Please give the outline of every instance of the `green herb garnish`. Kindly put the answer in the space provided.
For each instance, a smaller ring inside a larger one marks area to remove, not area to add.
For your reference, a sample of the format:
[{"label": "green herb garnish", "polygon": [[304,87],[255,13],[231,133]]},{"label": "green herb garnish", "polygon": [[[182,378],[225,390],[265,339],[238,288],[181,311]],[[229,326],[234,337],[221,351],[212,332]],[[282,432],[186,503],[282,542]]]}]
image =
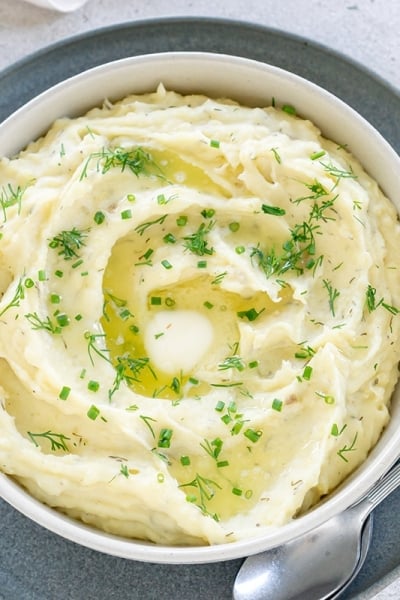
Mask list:
[{"label": "green herb garnish", "polygon": [[163,177],[162,171],[152,157],[150,153],[139,147],[132,149],[126,149],[118,147],[113,149],[109,148],[105,148],[98,152],[90,154],[87,159],[80,177],[81,180],[87,177],[89,164],[94,160],[96,163],[96,170],[102,174],[104,174],[114,168],[119,168],[122,172],[128,170],[138,177],[142,175],[148,176],[155,175],[159,177]]},{"label": "green herb garnish", "polygon": [[49,316],[42,318],[35,312],[33,313],[29,313],[24,315],[30,324],[33,330],[43,330],[47,331],[52,334],[57,334],[61,333],[61,326],[55,323],[51,320]]},{"label": "green herb garnish", "polygon": [[350,445],[344,445],[341,449],[337,451],[337,455],[343,460],[348,463],[348,460],[346,456],[346,453],[352,452],[356,450],[355,443],[356,445],[358,434],[357,431]]},{"label": "green herb garnish", "polygon": [[211,221],[207,224],[201,223],[196,232],[184,237],[184,247],[188,250],[194,254],[198,256],[211,255],[214,253],[214,249],[211,247],[209,247],[206,237],[209,233],[213,227],[215,223],[214,221]]},{"label": "green herb garnish", "polygon": [[88,234],[88,230],[79,230],[74,227],[72,230],[63,230],[49,242],[49,247],[53,249],[59,249],[58,255],[63,256],[64,260],[70,260],[79,257],[78,251],[85,245],[85,239]]},{"label": "green herb garnish", "polygon": [[18,307],[19,307],[20,303],[21,300],[25,298],[24,287],[22,282],[22,278],[21,278],[18,283],[13,297],[12,298],[0,312],[0,318],[7,311],[11,308]]},{"label": "green herb garnish", "polygon": [[262,204],[261,208],[263,213],[271,215],[280,216],[282,216],[286,214],[286,210],[282,208],[276,206],[272,206],[264,204]]},{"label": "green herb garnish", "polygon": [[63,434],[59,433],[55,433],[50,430],[40,433],[33,433],[29,431],[27,432],[32,441],[36,447],[40,447],[35,438],[44,438],[50,442],[52,451],[62,450],[68,453],[69,449],[65,441],[71,439]]},{"label": "green herb garnish", "polygon": [[332,286],[329,280],[324,279],[323,284],[328,293],[328,297],[329,307],[333,317],[334,315],[335,317],[335,306],[334,304],[336,299],[340,296],[340,292],[335,288]]}]

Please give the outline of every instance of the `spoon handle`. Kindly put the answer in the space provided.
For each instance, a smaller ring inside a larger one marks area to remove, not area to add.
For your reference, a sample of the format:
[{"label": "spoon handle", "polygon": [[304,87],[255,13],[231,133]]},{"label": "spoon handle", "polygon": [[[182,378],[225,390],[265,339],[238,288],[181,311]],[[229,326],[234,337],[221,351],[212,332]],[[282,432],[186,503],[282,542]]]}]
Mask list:
[{"label": "spoon handle", "polygon": [[377,506],[400,485],[400,460],[395,466],[380,479],[377,481],[367,494],[364,500],[365,500],[368,506],[367,513],[368,514]]}]

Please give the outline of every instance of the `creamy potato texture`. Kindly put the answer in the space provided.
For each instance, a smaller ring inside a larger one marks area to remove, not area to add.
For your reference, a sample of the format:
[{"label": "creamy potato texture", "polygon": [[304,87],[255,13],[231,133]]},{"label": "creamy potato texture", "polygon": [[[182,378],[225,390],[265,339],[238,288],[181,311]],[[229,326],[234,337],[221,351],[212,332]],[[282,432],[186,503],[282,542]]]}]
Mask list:
[{"label": "creamy potato texture", "polygon": [[323,139],[314,124],[297,117],[292,107],[247,108],[230,101],[217,101],[200,96],[182,96],[160,87],[156,92],[93,109],[84,117],[58,120],[45,136],[14,157],[0,159],[1,236],[0,245],[0,467],[44,503],[106,531],[165,544],[217,544],[257,535],[287,523],[327,494],[364,460],[389,420],[389,401],[397,376],[399,353],[400,234],[395,209],[343,145]]}]

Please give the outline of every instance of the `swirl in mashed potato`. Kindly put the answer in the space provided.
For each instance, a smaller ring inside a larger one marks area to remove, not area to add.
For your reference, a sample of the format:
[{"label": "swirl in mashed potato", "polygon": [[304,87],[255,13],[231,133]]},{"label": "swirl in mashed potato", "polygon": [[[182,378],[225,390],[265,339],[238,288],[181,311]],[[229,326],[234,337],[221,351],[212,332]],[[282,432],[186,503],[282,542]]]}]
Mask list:
[{"label": "swirl in mashed potato", "polygon": [[130,97],[114,105],[108,103],[79,118],[58,120],[44,137],[13,158],[0,159],[1,236],[0,245],[0,468],[45,503],[106,531],[165,544],[214,544],[254,536],[286,523],[327,494],[364,460],[389,420],[389,401],[396,381],[399,356],[400,233],[394,208],[346,149],[323,138],[313,124],[297,117],[292,107],[247,108],[230,101],[217,101],[201,96],[182,96],[159,87],[156,93]]}]

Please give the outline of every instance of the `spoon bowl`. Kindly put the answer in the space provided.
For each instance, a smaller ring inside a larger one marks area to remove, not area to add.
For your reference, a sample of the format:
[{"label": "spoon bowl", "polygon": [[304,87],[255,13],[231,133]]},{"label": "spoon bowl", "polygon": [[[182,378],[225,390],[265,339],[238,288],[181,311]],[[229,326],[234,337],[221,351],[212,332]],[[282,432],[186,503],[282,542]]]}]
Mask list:
[{"label": "spoon bowl", "polygon": [[372,528],[369,516],[373,509],[400,485],[400,462],[375,484],[366,497],[353,506],[325,522],[305,535],[272,550],[247,558],[238,572],[233,591],[233,600],[322,600],[333,599],[347,587],[359,571],[367,555]]}]

